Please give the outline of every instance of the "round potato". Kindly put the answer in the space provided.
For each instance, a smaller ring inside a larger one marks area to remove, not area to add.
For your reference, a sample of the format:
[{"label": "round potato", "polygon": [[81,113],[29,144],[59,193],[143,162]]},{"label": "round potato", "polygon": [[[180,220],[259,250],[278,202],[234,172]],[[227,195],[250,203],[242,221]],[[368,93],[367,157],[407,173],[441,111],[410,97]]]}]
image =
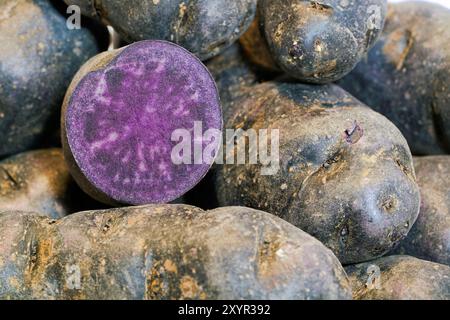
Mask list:
[{"label": "round potato", "polygon": [[[243,205],[274,213],[317,238],[330,248],[344,264],[365,261],[384,255],[406,236],[416,219],[419,211],[419,191],[416,183],[411,153],[404,138],[396,127],[384,117],[368,108],[336,85],[317,86],[291,83],[266,82],[255,86],[244,86],[225,114],[227,128],[244,130],[245,134],[257,135],[259,147],[241,142],[246,139],[225,140],[224,150],[235,157],[231,164],[216,166],[216,193],[220,205]],[[237,156],[251,150],[264,158],[253,165],[247,157],[244,165],[236,165]]]},{"label": "round potato", "polygon": [[256,0],[163,0],[130,0],[126,1],[104,0],[64,0],[68,4],[75,4],[80,6],[84,14],[93,17],[97,17],[113,27],[126,41],[131,42],[143,40],[165,40],[174,42],[184,47],[196,55],[203,61],[220,53],[232,44],[247,30],[254,18],[256,11]]},{"label": "round potato", "polygon": [[[338,80],[350,72],[376,42],[383,28],[387,7],[387,0],[329,0],[325,1],[271,0],[260,0],[258,4],[259,17],[261,32],[265,39],[273,59],[279,67],[290,75],[304,82],[317,83],[328,83]],[[258,50],[261,54],[250,54],[254,57],[260,57],[263,66],[273,66],[269,59],[265,58],[264,50]],[[253,42],[264,44],[263,40],[254,40]],[[252,37],[257,38],[257,33],[253,33]]]}]

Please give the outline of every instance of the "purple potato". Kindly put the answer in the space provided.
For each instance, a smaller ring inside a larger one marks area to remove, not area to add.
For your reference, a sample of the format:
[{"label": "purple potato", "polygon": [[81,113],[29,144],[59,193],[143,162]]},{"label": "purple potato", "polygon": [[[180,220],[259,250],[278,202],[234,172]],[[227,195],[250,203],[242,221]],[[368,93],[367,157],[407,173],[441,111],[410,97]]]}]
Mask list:
[{"label": "purple potato", "polygon": [[121,49],[104,53],[95,57],[84,66],[75,77],[69,89],[64,103],[62,116],[63,146],[72,174],[81,187],[94,198],[109,204],[134,204],[167,203],[183,195],[199,182],[208,171],[211,165],[208,161],[194,162],[193,155],[189,156],[192,163],[176,163],[172,157],[173,149],[181,141],[172,141],[172,134],[177,130],[183,129],[191,135],[187,140],[192,147],[191,152],[197,145],[202,152],[208,147],[219,147],[219,140],[197,141],[193,132],[196,123],[202,126],[200,135],[211,129],[222,130],[222,117],[218,94],[214,80],[206,68],[197,58],[181,47],[165,41],[141,41]]}]

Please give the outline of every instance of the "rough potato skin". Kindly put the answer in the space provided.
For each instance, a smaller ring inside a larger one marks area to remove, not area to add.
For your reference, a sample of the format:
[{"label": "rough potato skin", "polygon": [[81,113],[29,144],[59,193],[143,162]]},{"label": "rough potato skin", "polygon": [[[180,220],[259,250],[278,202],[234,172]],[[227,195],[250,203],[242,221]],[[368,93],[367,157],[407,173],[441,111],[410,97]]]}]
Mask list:
[{"label": "rough potato skin", "polygon": [[248,30],[243,34],[239,41],[239,42],[242,47],[246,57],[254,64],[265,70],[272,72],[281,72],[280,68],[277,65],[269,49],[265,38],[262,33],[260,26],[259,16],[257,16],[250,26]]},{"label": "rough potato skin", "polygon": [[162,1],[148,0],[130,0],[126,1],[106,0],[91,1],[65,0],[66,4],[81,4],[84,14],[91,16],[96,15],[106,23],[112,25],[116,30],[126,41],[131,42],[143,40],[163,40],[172,41],[184,47],[196,55],[202,60],[208,59],[218,54],[235,42],[248,28],[253,20],[256,12],[256,0],[166,0]]},{"label": "rough potato skin", "polygon": [[[120,49],[104,52],[90,59],[79,71],[75,76],[67,91],[63,104],[61,120],[62,141],[64,153],[73,177],[84,191],[98,201],[115,206],[120,206],[125,204],[123,203],[139,204],[163,202],[169,202],[179,195],[177,195],[163,201],[154,201],[148,198],[137,202],[129,201],[124,200],[107,192],[96,183],[90,179],[90,175],[82,172],[79,166],[83,167],[83,162],[74,158],[74,154],[79,155],[84,151],[82,147],[79,151],[72,149],[68,141],[70,130],[70,126],[79,123],[79,117],[73,117],[73,120],[68,119],[71,110],[69,105],[71,101],[79,102],[81,100],[74,96],[75,89],[80,91],[79,85],[83,86],[83,81],[97,71],[103,72],[107,68],[115,63],[114,58],[122,59],[118,56],[123,52],[123,57],[132,53],[138,51],[140,55],[134,56],[133,60],[143,56],[149,57],[147,53],[157,52],[166,54],[173,53],[183,59],[188,58],[190,62],[185,66],[189,67],[193,66],[197,69],[189,73],[189,77],[192,75],[199,75],[187,81],[174,79],[172,74],[168,74],[166,79],[161,78],[161,87],[157,93],[164,93],[166,88],[172,89],[171,83],[186,85],[187,90],[191,91],[194,87],[191,84],[195,82],[204,83],[195,88],[199,93],[200,98],[205,97],[204,103],[197,100],[195,104],[192,104],[193,112],[196,117],[200,117],[201,112],[210,110],[210,114],[203,116],[207,121],[203,123],[203,128],[210,125],[218,128],[222,128],[222,116],[220,104],[216,86],[210,74],[200,61],[184,49],[172,43],[164,41],[142,41]],[[185,182],[180,181],[173,185],[174,190],[187,182],[196,183],[202,179],[210,167],[206,162],[202,167],[201,175],[197,175],[195,169],[184,176]],[[149,123],[145,121],[140,128],[154,129],[158,131],[160,140],[170,142],[170,134],[173,132],[170,126],[166,128],[151,128]],[[131,86],[125,80],[122,84],[109,87],[112,93],[122,90],[129,91],[122,85]],[[84,129],[75,134],[71,135],[73,141],[79,139],[87,132],[96,130]],[[135,187],[135,192],[128,191],[129,195],[146,195],[144,188]],[[170,56],[163,61],[177,60],[179,58]],[[153,183],[147,191],[158,190]],[[170,113],[165,120],[169,124],[172,122]],[[143,81],[139,81],[133,88],[140,88]],[[110,105],[105,105],[105,112],[108,113],[110,109]],[[130,169],[131,174],[135,174],[136,166]],[[187,92],[188,97],[196,98],[192,93]],[[169,155],[167,164],[172,164],[169,151]],[[84,86],[88,93],[91,91],[89,86]],[[153,144],[155,141],[150,138],[149,143]],[[161,113],[162,117],[166,117],[167,113]],[[123,165],[119,158],[115,163],[119,163]],[[158,71],[154,74],[159,74],[161,77],[161,72]],[[177,96],[176,101],[183,99]],[[165,186],[161,185],[161,193]],[[135,118],[135,112],[130,117]],[[126,185],[124,190],[130,189]],[[167,64],[168,68],[174,68]],[[220,142],[216,142],[217,148]],[[155,164],[149,164],[151,168]],[[179,127],[173,126],[174,130]],[[145,49],[145,54],[141,51]],[[145,102],[139,102],[140,105]],[[109,182],[107,177],[105,181]],[[83,110],[82,106],[79,110]],[[159,126],[158,122],[155,126]],[[163,136],[167,133],[166,137]]]},{"label": "rough potato skin", "polygon": [[339,84],[358,98],[379,112],[385,115],[397,125],[407,139],[414,155],[431,155],[449,153],[450,149],[450,74],[450,10],[438,5],[421,2],[408,2],[390,5],[386,26],[381,39],[370,52],[367,58],[361,62],[353,72],[342,80]]},{"label": "rough potato skin", "polygon": [[409,255],[423,259],[440,263],[450,265],[450,160],[450,156],[431,156],[427,157],[418,157],[414,158],[414,164],[421,195],[421,204],[419,216],[416,222],[405,240],[401,242],[399,247],[395,252]]},{"label": "rough potato skin", "polygon": [[221,103],[225,114],[232,108],[227,106],[234,103],[233,102],[242,92],[242,88],[258,84],[261,80],[261,76],[257,74],[257,70],[243,57],[242,47],[238,44],[234,44],[223,53],[209,60],[206,64],[207,67],[213,76],[220,94]]},{"label": "rough potato skin", "polygon": [[0,212],[0,298],[5,299],[347,299],[351,298],[351,290],[344,271],[336,257],[317,240],[282,220],[267,213],[240,207],[223,208],[207,212],[187,205],[162,205],[84,212],[55,221],[31,213],[17,212]]},{"label": "rough potato skin", "polygon": [[408,256],[389,256],[374,261],[346,267],[347,272],[353,289],[353,298],[356,300],[450,300],[450,267],[448,266],[423,260]]},{"label": "rough potato skin", "polygon": [[53,2],[46,0],[1,0],[0,5],[0,43],[2,43],[0,50],[0,158],[38,147],[57,144],[57,139],[51,144],[52,133],[57,131],[58,117],[59,108],[70,80],[79,68],[89,57],[94,55],[100,50],[100,46],[93,32],[84,27],[80,30],[69,30],[66,26],[66,17]]},{"label": "rough potato skin", "polygon": [[327,83],[335,81],[348,74],[365,55],[370,48],[374,45],[382,30],[387,9],[387,0],[325,0],[321,1],[293,0],[260,0],[258,7],[259,16],[261,27],[271,53],[278,66],[292,76],[304,82],[317,83]]},{"label": "rough potato skin", "polygon": [[278,129],[280,140],[280,170],[272,175],[261,175],[261,165],[226,165],[217,167],[216,178],[216,192],[220,205],[242,205],[260,209],[277,215],[316,237],[332,250],[343,264],[361,262],[381,256],[390,250],[400,240],[404,238],[417,218],[420,199],[410,152],[405,140],[396,127],[385,118],[364,105],[336,85],[317,86],[289,83],[267,82],[259,85],[243,89],[244,93],[234,102],[234,114],[227,119],[226,128],[258,129]]},{"label": "rough potato skin", "polygon": [[[234,109],[234,103],[243,91],[242,89],[270,80],[274,77],[274,73],[263,71],[255,65],[249,62],[243,51],[242,45],[236,43],[219,55],[207,61],[206,66],[213,76],[216,82],[220,97],[224,118],[230,118]],[[210,192],[214,182],[214,178],[211,170],[201,182],[192,190],[186,196],[187,203],[206,209],[213,209],[218,207],[217,198],[215,194]]]},{"label": "rough potato skin", "polygon": [[213,76],[218,88],[223,109],[225,114],[224,118],[230,118],[234,109],[238,107],[233,105],[243,93],[244,95],[246,90],[252,86],[279,78],[281,74],[267,70],[262,70],[245,55],[245,50],[240,43],[236,43],[219,55],[207,61],[206,66]]},{"label": "rough potato skin", "polygon": [[[245,60],[243,56],[242,49],[239,43],[235,43],[231,47],[227,48],[224,52],[204,63],[215,80],[220,96],[220,100],[223,113],[227,114],[231,109],[228,105],[236,98],[235,94],[239,94],[242,87],[254,85],[258,83],[258,78],[253,69]],[[213,209],[219,207],[215,193],[211,191],[214,178],[210,170],[205,177],[192,190],[187,193],[185,197],[188,203],[204,209]]]},{"label": "rough potato skin", "polygon": [[55,219],[61,218],[71,213],[84,209],[88,206],[97,208],[99,206],[80,191],[71,177],[63,156],[62,150],[58,149],[47,149],[23,153],[9,158],[0,162],[0,211],[36,211]]}]

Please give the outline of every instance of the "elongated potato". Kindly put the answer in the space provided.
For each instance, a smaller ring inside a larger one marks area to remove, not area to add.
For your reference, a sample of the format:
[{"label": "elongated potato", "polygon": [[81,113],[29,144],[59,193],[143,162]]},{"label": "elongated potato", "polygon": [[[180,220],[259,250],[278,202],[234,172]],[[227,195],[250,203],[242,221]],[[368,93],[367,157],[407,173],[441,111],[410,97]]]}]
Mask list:
[{"label": "elongated potato", "polygon": [[435,263],[407,256],[390,256],[373,261],[346,267],[353,290],[354,300],[450,300],[450,267],[445,265]]},{"label": "elongated potato", "polygon": [[196,55],[203,61],[218,54],[234,43],[247,29],[255,16],[257,0],[156,0],[129,0],[125,1],[109,0],[65,0],[66,3],[79,5],[83,14],[101,19],[106,23],[113,26],[122,37],[129,42],[144,40],[164,40],[174,42],[184,47]]},{"label": "elongated potato", "polygon": [[445,264],[450,265],[450,161],[450,156],[431,156],[427,157],[418,157],[414,158],[414,162],[416,173],[421,195],[421,205],[419,217],[405,240],[401,242],[399,247],[395,252],[414,256],[423,259]]},{"label": "elongated potato", "polygon": [[380,40],[369,53],[367,59],[363,60],[352,73],[343,79],[339,84],[362,101],[379,112],[387,116],[402,131],[415,155],[422,155],[445,154],[450,152],[450,10],[439,5],[422,2],[406,2],[391,5],[389,11],[385,29]]},{"label": "elongated potato", "polygon": [[70,213],[85,209],[89,207],[94,208],[98,208],[98,204],[91,200],[85,195],[81,191],[71,177],[68,169],[63,157],[62,150],[58,149],[48,149],[23,153],[9,158],[0,162],[0,211],[36,211],[55,219],[63,217]]},{"label": "elongated potato", "polygon": [[336,257],[317,240],[284,221],[269,214],[251,209],[237,207],[223,208],[206,212],[194,207],[182,205],[162,205],[156,206],[136,207],[78,213],[57,221],[53,221],[32,213],[16,212],[0,212],[0,298],[23,299],[346,299],[351,298],[351,291],[344,271]]},{"label": "elongated potato", "polygon": [[[251,129],[258,131],[262,129],[279,130],[279,171],[275,156],[270,164],[262,164],[230,165],[218,166],[216,174],[216,192],[220,205],[244,205],[273,213],[316,237],[332,250],[344,264],[360,262],[378,257],[389,251],[399,241],[405,237],[415,221],[419,210],[419,193],[415,178],[411,154],[404,138],[395,126],[384,117],[365,106],[336,85],[319,86],[285,83],[268,82],[259,85],[242,88],[243,92],[233,103],[234,112],[228,112],[226,128]],[[242,153],[244,146],[239,142],[235,153]],[[260,141],[259,146],[270,145],[276,141]],[[268,148],[268,153],[273,155],[274,149]]]}]

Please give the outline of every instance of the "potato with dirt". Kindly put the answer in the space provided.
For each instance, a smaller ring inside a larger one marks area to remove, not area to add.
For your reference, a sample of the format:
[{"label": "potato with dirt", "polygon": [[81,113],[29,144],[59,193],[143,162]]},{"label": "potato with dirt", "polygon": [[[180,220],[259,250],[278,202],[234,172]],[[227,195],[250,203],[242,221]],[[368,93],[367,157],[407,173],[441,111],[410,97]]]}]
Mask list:
[{"label": "potato with dirt", "polygon": [[88,208],[99,208],[99,205],[86,196],[77,186],[75,182],[70,175],[68,168],[64,160],[63,154],[61,149],[47,149],[23,153],[6,159],[0,162],[0,211],[36,211],[55,219],[61,218],[71,213]]},{"label": "potato with dirt", "polygon": [[260,27],[260,19],[258,14],[255,19],[246,32],[242,36],[239,40],[239,44],[242,46],[242,50],[246,58],[253,64],[257,66],[262,70],[275,73],[280,73],[282,72],[275,61],[268,47],[267,43]]},{"label": "potato with dirt", "polygon": [[[419,211],[419,194],[410,152],[407,143],[397,128],[383,116],[371,110],[336,85],[319,86],[291,83],[267,82],[256,86],[244,87],[231,106],[235,109],[226,113],[226,128],[244,130],[243,134],[259,136],[259,147],[250,143],[242,143],[243,139],[225,139],[224,154],[231,154],[232,164],[217,166],[215,182],[216,192],[220,205],[242,205],[259,209],[275,214],[314,236],[331,249],[343,264],[365,261],[384,255],[406,236],[416,219]],[[246,158],[245,165],[235,165],[239,156],[250,150],[257,151],[260,160],[253,164]]]},{"label": "potato with dirt", "polygon": [[211,211],[204,211],[195,207],[183,205],[153,205],[78,213],[56,221],[32,213],[18,212],[0,212],[0,299],[240,299],[350,299],[352,294],[346,274],[336,257],[316,239],[284,221],[268,213],[240,207],[221,208]]},{"label": "potato with dirt", "polygon": [[112,26],[126,41],[131,42],[145,40],[164,40],[174,42],[184,47],[196,55],[202,60],[208,59],[220,53],[236,41],[248,28],[255,17],[257,0],[167,0],[161,1],[157,0],[131,0],[125,1],[103,0],[96,1],[86,0],[64,0],[68,4],[75,4],[81,7],[83,14],[103,20],[107,24]]},{"label": "potato with dirt", "polygon": [[353,298],[356,300],[450,300],[450,268],[449,266],[423,260],[408,256],[389,256],[365,263],[346,267],[347,272],[353,289]]},{"label": "potato with dirt", "polygon": [[39,0],[1,0],[0,5],[0,41],[2,45],[0,49],[0,158],[15,154],[32,149],[58,145],[59,141],[57,132],[59,111],[66,90],[72,78],[80,66],[92,56],[98,53],[104,46],[102,39],[108,40],[106,28],[93,24],[89,24],[88,19],[82,20],[81,29],[70,30],[66,25],[65,6],[61,1]]},{"label": "potato with dirt", "polygon": [[405,240],[401,242],[399,247],[395,252],[409,255],[423,259],[440,263],[450,265],[450,161],[450,156],[430,156],[426,157],[418,157],[414,158],[414,164],[421,195],[421,206],[419,216],[416,222]]},{"label": "potato with dirt", "polygon": [[406,2],[390,5],[385,29],[380,40],[353,72],[339,82],[344,88],[375,110],[385,115],[402,131],[415,155],[450,154],[450,10],[439,5],[422,2]]},{"label": "potato with dirt", "polygon": [[274,69],[273,65],[264,50],[259,49],[265,42],[276,65],[287,73],[303,82],[314,83],[328,83],[338,80],[350,72],[376,42],[383,28],[387,7],[387,0],[328,0],[324,1],[272,0],[260,0],[258,4],[258,16],[260,28],[260,33],[264,39],[258,40],[258,31],[247,34],[242,43],[255,61],[260,61],[262,66]]}]

